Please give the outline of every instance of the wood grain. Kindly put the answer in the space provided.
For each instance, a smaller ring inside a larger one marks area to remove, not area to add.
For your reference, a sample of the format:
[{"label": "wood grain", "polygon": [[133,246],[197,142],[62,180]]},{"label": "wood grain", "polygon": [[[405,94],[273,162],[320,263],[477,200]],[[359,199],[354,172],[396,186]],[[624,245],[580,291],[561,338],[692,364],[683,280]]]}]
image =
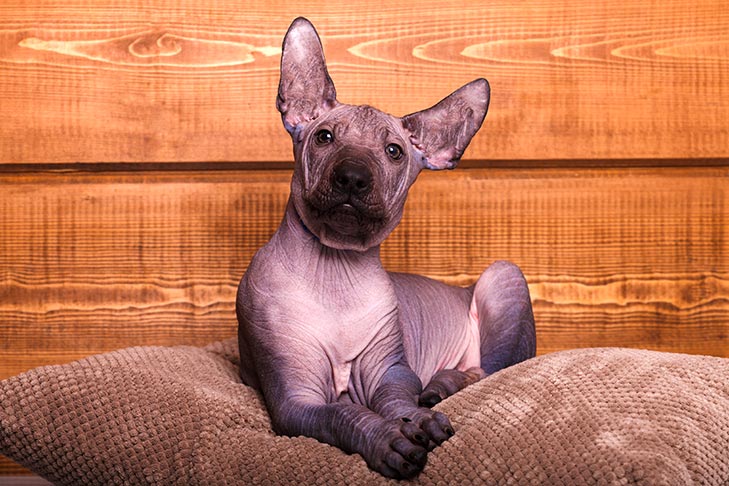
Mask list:
[{"label": "wood grain", "polygon": [[468,160],[624,159],[728,157],[729,153],[729,10],[721,0],[644,2],[576,2],[549,0],[523,2],[439,0],[423,6],[422,2],[297,2],[295,8],[283,0],[242,5],[231,0],[195,1],[154,0],[122,8],[110,0],[10,0],[0,5],[0,112],[0,161],[15,163],[234,161],[285,161],[291,159],[289,143],[274,109],[280,42],[288,24],[296,14],[311,17],[322,35],[332,74],[343,102],[372,104],[400,116],[429,106],[474,77],[488,77],[492,86],[492,106],[485,125],[466,154]]},{"label": "wood grain", "polygon": [[[726,234],[729,218],[729,169],[695,169],[567,171],[469,170],[423,175],[412,191],[403,222],[386,243],[382,258],[388,269],[421,273],[455,284],[469,284],[494,259],[510,259],[523,267],[532,289],[538,325],[540,353],[581,346],[628,346],[729,356],[729,240]],[[134,345],[201,344],[235,335],[236,324],[233,309],[237,283],[254,252],[266,241],[279,222],[288,191],[289,171],[249,172],[223,173],[12,175],[0,176],[0,235],[0,379],[35,366],[72,360],[84,355]]]}]

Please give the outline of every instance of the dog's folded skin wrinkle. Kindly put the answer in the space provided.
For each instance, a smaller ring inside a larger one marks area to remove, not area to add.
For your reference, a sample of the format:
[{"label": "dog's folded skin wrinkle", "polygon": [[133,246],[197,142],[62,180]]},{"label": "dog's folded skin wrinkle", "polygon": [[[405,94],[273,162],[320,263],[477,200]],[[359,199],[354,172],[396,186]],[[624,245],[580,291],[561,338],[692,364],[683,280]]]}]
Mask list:
[{"label": "dog's folded skin wrinkle", "polygon": [[386,272],[381,263],[379,246],[401,220],[408,191],[422,169],[450,169],[456,164],[485,118],[489,97],[488,83],[482,79],[469,83],[430,108],[399,119],[367,105],[355,106],[338,102],[317,32],[305,18],[295,19],[285,36],[281,61],[281,78],[276,104],[292,140],[295,163],[289,199],[281,225],[269,242],[256,253],[239,285],[236,305],[243,382],[261,390],[276,433],[312,437],[363,457],[369,467],[390,478],[411,478],[426,466],[428,453],[455,433],[446,415],[427,408],[497,369],[535,356],[535,333],[528,288],[519,268],[507,262],[496,262],[469,288],[454,287],[420,276]]}]

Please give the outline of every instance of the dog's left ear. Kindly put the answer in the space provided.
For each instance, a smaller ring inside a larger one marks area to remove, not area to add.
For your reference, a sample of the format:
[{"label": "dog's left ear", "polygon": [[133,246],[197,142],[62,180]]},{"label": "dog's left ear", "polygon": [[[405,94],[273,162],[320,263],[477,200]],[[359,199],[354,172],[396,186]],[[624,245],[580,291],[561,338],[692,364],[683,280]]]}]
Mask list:
[{"label": "dog's left ear", "polygon": [[455,167],[472,138],[481,126],[488,110],[490,91],[488,82],[484,79],[477,79],[454,92],[431,108],[405,116],[402,120],[403,126],[410,132],[412,142],[423,155],[423,167],[430,169],[451,169]]},{"label": "dog's left ear", "polygon": [[313,25],[306,18],[300,17],[292,22],[284,39],[281,62],[281,74],[276,105],[281,114],[285,128],[293,136],[300,125],[316,118],[337,105],[335,87],[328,73],[320,39]]}]

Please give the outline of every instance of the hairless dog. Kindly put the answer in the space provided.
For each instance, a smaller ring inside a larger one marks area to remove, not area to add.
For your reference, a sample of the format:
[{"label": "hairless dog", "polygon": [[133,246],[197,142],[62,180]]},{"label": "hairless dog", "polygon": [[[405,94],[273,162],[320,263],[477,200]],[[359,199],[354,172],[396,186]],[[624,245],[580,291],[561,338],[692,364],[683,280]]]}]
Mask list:
[{"label": "hairless dog", "polygon": [[268,243],[256,253],[240,283],[237,299],[242,380],[262,392],[275,432],[291,436],[305,435],[361,455],[371,468],[390,478],[411,478],[426,465],[427,453],[455,433],[447,417],[429,407],[479,379],[535,355],[536,341],[531,303],[526,282],[518,267],[502,260],[489,266],[472,287],[458,288],[422,276],[387,272],[380,261],[380,244],[400,222],[408,190],[422,169],[453,169],[485,118],[491,93],[486,79],[476,79],[428,109],[398,119],[367,105],[349,105],[338,102],[316,29],[303,17],[293,21],[284,39],[277,104],[284,126],[292,137],[295,162],[289,199],[281,225]]}]

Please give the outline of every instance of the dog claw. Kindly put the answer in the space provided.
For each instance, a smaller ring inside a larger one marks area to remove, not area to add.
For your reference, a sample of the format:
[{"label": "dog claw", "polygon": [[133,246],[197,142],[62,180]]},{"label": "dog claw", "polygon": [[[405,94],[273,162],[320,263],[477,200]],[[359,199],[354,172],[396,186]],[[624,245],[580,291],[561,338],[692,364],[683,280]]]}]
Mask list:
[{"label": "dog claw", "polygon": [[441,397],[436,393],[433,392],[429,393],[427,392],[422,394],[419,398],[419,405],[424,407],[431,408],[442,401],[442,397]]}]

